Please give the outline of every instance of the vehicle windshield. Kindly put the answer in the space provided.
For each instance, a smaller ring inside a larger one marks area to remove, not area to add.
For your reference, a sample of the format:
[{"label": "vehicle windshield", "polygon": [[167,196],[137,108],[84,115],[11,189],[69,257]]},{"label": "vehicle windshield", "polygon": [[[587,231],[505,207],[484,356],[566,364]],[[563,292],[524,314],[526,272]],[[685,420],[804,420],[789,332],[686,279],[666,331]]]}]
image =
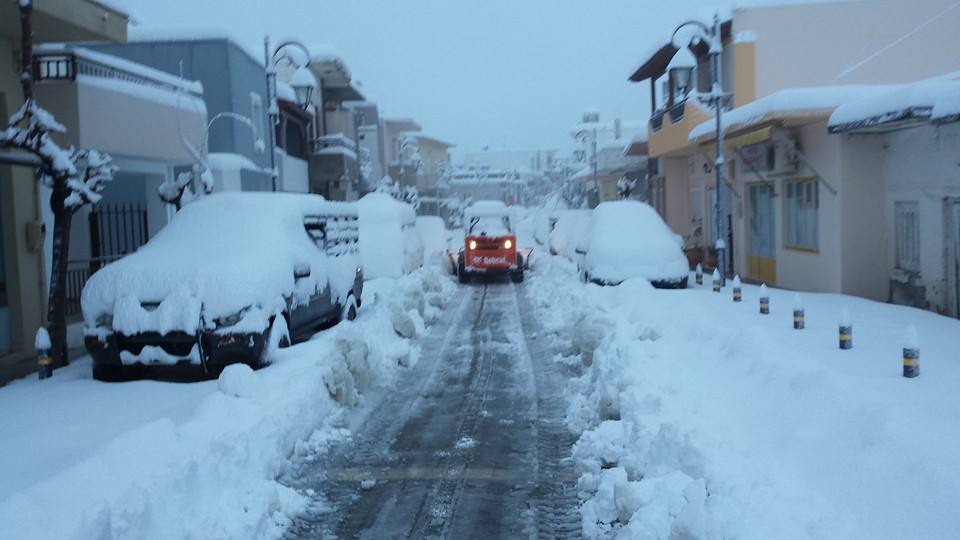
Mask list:
[{"label": "vehicle windshield", "polygon": [[480,216],[471,218],[468,231],[468,235],[491,236],[503,236],[511,234],[512,231],[509,217],[505,216]]}]

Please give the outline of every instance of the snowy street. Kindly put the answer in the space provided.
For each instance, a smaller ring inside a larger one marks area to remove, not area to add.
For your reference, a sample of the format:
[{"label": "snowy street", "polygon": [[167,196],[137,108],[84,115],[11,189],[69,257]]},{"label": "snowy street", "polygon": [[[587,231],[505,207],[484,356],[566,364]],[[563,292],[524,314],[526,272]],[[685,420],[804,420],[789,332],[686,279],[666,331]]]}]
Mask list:
[{"label": "snowy street", "polygon": [[545,340],[538,339],[539,325],[529,309],[525,287],[496,282],[470,286],[458,292],[459,300],[449,307],[449,319],[432,331],[424,347],[421,361],[379,405],[354,420],[356,432],[323,455],[297,464],[288,481],[295,488],[316,494],[309,512],[295,521],[287,538],[317,538],[333,535],[340,538],[469,538],[574,538],[580,536],[576,483],[570,455],[574,437],[564,424],[563,387],[568,374],[562,365],[553,363]]},{"label": "snowy street", "polygon": [[276,0],[0,0],[0,540],[960,540],[960,100],[960,0],[606,0],[366,1]]}]

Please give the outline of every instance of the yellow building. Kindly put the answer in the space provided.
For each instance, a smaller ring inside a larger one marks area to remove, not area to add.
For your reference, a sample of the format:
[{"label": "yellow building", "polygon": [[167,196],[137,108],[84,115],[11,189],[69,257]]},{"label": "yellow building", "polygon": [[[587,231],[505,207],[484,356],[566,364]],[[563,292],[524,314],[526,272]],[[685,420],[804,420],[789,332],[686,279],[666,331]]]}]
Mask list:
[{"label": "yellow building", "polygon": [[[45,319],[47,286],[42,255],[44,238],[42,208],[46,201],[41,200],[29,157],[23,154],[0,149],[0,382],[34,367],[30,360],[33,354],[33,335]],[[35,43],[79,41],[126,41],[127,15],[92,0],[38,0],[33,3],[33,27]],[[16,1],[0,2],[0,118],[5,120],[24,103],[19,77],[20,39],[19,13]]]}]

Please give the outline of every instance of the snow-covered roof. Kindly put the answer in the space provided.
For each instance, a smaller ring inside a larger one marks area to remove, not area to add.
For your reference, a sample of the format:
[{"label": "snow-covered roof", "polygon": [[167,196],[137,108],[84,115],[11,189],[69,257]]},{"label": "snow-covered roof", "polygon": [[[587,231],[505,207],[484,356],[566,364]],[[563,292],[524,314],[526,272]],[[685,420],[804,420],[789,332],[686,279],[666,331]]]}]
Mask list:
[{"label": "snow-covered roof", "polygon": [[478,217],[496,217],[508,215],[509,211],[505,204],[501,201],[489,200],[478,201],[469,206],[464,212],[465,217],[469,218]]},{"label": "snow-covered roof", "polygon": [[406,137],[406,136],[414,138],[420,141],[431,142],[443,146],[449,147],[451,148],[457,146],[454,144],[446,141],[429,135],[419,131],[402,132],[401,135]]},{"label": "snow-covered roof", "polygon": [[864,129],[886,125],[931,120],[934,124],[960,120],[960,80],[940,80],[922,81],[917,83],[888,87],[885,91],[859,99],[848,101],[835,110],[829,119],[829,128],[831,132],[843,132]]},{"label": "snow-covered roof", "polygon": [[260,66],[264,65],[262,42],[259,48],[254,46],[251,40],[240,34],[234,33],[224,27],[193,28],[175,27],[156,27],[130,26],[128,30],[128,42],[184,42],[218,40],[225,40],[236,46],[246,54],[249,58]]},{"label": "snow-covered roof", "polygon": [[63,54],[69,53],[77,57],[120,70],[136,76],[176,88],[180,88],[185,91],[199,96],[203,94],[203,85],[198,81],[193,81],[180,78],[160,70],[128,60],[111,55],[93,51],[82,47],[76,47],[69,44],[57,43],[45,43],[35,46],[34,50],[35,54],[42,54],[46,53]]},{"label": "snow-covered roof", "polygon": [[[890,89],[889,85],[843,85],[833,86],[784,89],[724,113],[722,117],[724,133],[746,128],[776,119],[826,117],[835,109],[848,101],[882,93]],[[711,119],[700,124],[691,131],[687,139],[691,141],[715,137],[715,120]]]}]

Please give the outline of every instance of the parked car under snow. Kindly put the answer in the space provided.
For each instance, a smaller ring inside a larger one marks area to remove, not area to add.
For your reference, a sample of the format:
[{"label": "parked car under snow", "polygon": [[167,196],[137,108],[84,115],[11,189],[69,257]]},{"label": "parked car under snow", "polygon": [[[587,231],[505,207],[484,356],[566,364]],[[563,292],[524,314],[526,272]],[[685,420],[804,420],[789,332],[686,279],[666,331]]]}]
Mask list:
[{"label": "parked car under snow", "polygon": [[682,241],[679,236],[672,232],[653,208],[646,204],[636,201],[625,200],[601,203],[592,212],[588,230],[579,240],[576,250],[582,280],[604,285],[616,285],[627,279],[638,277],[644,278],[657,288],[686,288],[689,268],[687,260],[682,250]]},{"label": "parked car under snow", "polygon": [[550,253],[554,255],[560,255],[575,261],[575,250],[580,240],[588,231],[590,222],[591,210],[581,209],[574,210],[562,210],[558,212],[556,221],[549,235],[549,245]]},{"label": "parked car under snow", "polygon": [[136,252],[97,271],[84,287],[81,300],[84,319],[85,344],[94,361],[94,377],[103,380],[120,379],[152,366],[193,366],[215,376],[226,365],[242,361],[256,367],[268,363],[275,349],[307,339],[320,328],[357,315],[362,291],[363,273],[358,261],[358,218],[355,204],[324,201],[320,196],[270,193],[219,193],[185,206],[164,229]]}]

